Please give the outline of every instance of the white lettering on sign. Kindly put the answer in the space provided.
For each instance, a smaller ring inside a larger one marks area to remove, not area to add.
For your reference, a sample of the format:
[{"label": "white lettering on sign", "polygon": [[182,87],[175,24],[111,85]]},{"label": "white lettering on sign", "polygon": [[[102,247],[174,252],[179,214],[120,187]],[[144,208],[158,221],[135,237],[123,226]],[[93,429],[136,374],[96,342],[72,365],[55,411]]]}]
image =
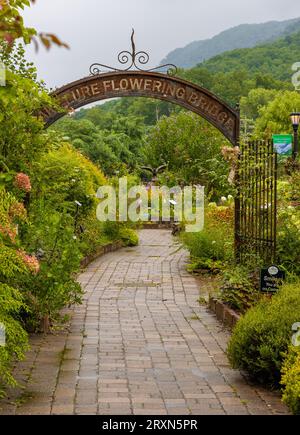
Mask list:
[{"label": "white lettering on sign", "polygon": [[[234,139],[236,122],[235,115],[216,99],[200,89],[194,88],[191,84],[178,82],[170,78],[152,77],[146,74],[141,77],[136,77],[129,74],[117,75],[109,77],[110,76],[97,77],[93,80],[87,79],[70,86],[69,90],[57,91],[57,97],[64,108],[69,109],[80,107],[93,101],[120,96],[137,95],[163,99],[183,105],[187,108],[196,112],[205,117],[216,125],[220,129],[228,132],[227,138]],[[51,118],[51,109],[49,114],[46,109],[43,112],[45,118]],[[53,118],[57,117],[57,112],[53,111]]]}]

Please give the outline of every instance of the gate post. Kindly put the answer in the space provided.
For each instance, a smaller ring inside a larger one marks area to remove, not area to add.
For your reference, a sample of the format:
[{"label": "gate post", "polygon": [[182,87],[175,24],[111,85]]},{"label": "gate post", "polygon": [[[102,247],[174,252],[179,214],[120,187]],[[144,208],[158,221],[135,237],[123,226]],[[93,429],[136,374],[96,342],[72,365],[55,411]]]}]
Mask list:
[{"label": "gate post", "polygon": [[[235,205],[235,216],[234,229],[234,233],[235,241],[234,239],[235,256],[235,260],[238,264],[240,261],[240,173],[239,175],[240,167],[240,154],[239,152],[237,164],[237,168],[235,174],[235,184],[236,188]],[[240,148],[240,107],[238,103],[236,106],[237,118],[235,136],[235,146]]]}]

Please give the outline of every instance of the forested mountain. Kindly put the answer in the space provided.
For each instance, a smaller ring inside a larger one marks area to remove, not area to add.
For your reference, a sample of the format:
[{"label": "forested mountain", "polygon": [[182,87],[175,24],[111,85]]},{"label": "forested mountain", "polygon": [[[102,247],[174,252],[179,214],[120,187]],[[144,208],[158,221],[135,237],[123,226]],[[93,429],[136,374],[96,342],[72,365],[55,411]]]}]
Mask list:
[{"label": "forested mountain", "polygon": [[196,83],[210,90],[218,95],[232,105],[236,104],[242,97],[247,95],[251,89],[258,88],[284,90],[292,90],[293,88],[291,81],[293,73],[292,68],[293,63],[300,62],[300,32],[289,35],[274,42],[252,48],[235,50],[221,54],[191,69],[180,71],[183,77]]},{"label": "forested mountain", "polygon": [[291,67],[296,62],[300,62],[300,28],[298,32],[280,39],[274,42],[258,46],[253,48],[239,49],[230,51],[217,56],[203,63],[202,66],[212,72],[230,72],[239,69],[244,69],[252,73],[271,74],[274,79],[278,80],[287,81],[291,81],[292,72]]},{"label": "forested mountain", "polygon": [[279,22],[275,21],[259,24],[243,24],[224,31],[210,39],[199,41],[195,41],[182,48],[178,48],[168,54],[162,63],[172,63],[183,68],[190,68],[215,56],[230,50],[242,48],[250,48],[262,43],[271,42],[281,37],[289,35],[300,30],[300,18]]}]

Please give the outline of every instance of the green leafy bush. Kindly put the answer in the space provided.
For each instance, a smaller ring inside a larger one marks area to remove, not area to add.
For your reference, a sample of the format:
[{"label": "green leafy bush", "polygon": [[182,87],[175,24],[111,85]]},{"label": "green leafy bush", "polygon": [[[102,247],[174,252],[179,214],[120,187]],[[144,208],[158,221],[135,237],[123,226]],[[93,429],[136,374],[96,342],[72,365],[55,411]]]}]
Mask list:
[{"label": "green leafy bush", "polygon": [[228,356],[233,367],[247,371],[251,377],[260,382],[268,384],[278,385],[280,381],[280,372],[285,354],[291,342],[292,330],[292,324],[300,321],[300,282],[292,284],[285,284],[278,293],[271,300],[265,298],[252,308],[240,319],[235,328],[228,346]]},{"label": "green leafy bush", "polygon": [[86,256],[96,253],[98,248],[107,244],[112,241],[106,233],[105,235],[105,225],[101,222],[96,219],[96,211],[92,210],[88,215],[83,218],[80,218],[78,222],[78,227],[82,229],[83,233],[79,234],[80,245],[80,249],[83,255]]},{"label": "green leafy bush", "polygon": [[289,272],[294,274],[300,276],[300,209],[292,207],[286,209],[279,212],[279,217],[278,246],[278,251],[279,261],[282,266]]},{"label": "green leafy bush", "polygon": [[59,311],[67,305],[81,302],[82,291],[79,284],[75,280],[75,273],[79,271],[82,255],[80,249],[80,243],[74,233],[74,220],[71,215],[66,212],[60,213],[46,206],[40,208],[36,217],[32,222],[32,226],[28,227],[24,236],[24,242],[26,242],[27,248],[30,252],[41,254],[39,273],[23,280],[23,285],[26,290],[26,298],[27,302],[31,308],[30,316],[26,318],[27,325],[30,329],[48,331],[51,323],[59,315]]},{"label": "green leafy bush", "polygon": [[132,228],[128,227],[125,223],[121,224],[117,222],[114,222],[108,221],[104,223],[103,227],[105,235],[111,240],[122,240],[125,246],[136,246],[138,243],[138,237],[136,233]]},{"label": "green leafy bush", "polygon": [[295,275],[300,276],[300,172],[295,172],[292,176],[280,181],[278,184],[279,205],[278,209],[278,230],[277,239],[279,262],[286,270],[286,271]]},{"label": "green leafy bush", "polygon": [[125,246],[136,246],[138,243],[138,237],[136,231],[128,226],[127,225],[113,222],[101,222],[96,219],[96,211],[93,210],[90,215],[83,220],[80,220],[80,226],[84,228],[84,232],[79,236],[80,242],[80,251],[86,256],[97,252],[98,248],[116,241],[122,241]]},{"label": "green leafy bush", "polygon": [[282,369],[282,376],[281,383],[284,387],[283,392],[283,400],[295,415],[300,415],[300,347],[291,347],[286,359],[284,362]]},{"label": "green leafy bush", "polygon": [[257,280],[254,274],[249,274],[248,268],[241,266],[235,266],[229,268],[224,271],[223,278],[223,283],[221,287],[221,299],[226,303],[232,308],[240,312],[245,313],[247,309],[253,306],[260,298],[261,294],[255,285],[255,283]]},{"label": "green leafy bush", "polygon": [[168,170],[170,177],[169,181],[164,177],[161,179],[165,182],[174,184],[199,184],[205,186],[207,197],[214,199],[219,197],[223,193],[232,193],[232,189],[228,182],[228,176],[229,168],[221,153],[221,147],[227,142],[220,134],[204,120],[193,113],[185,112],[181,112],[178,114],[173,114],[168,117],[162,117],[155,126],[150,130],[144,150],[144,161],[153,167],[157,167],[164,162],[168,163]]},{"label": "green leafy bush", "polygon": [[12,171],[27,171],[29,165],[47,149],[48,145],[43,123],[35,114],[44,106],[53,106],[53,103],[48,95],[40,90],[39,86],[30,80],[7,71],[7,83],[5,87],[1,87],[0,100],[0,167],[8,169]]},{"label": "green leafy bush", "polygon": [[128,172],[128,167],[132,168],[136,167],[140,157],[140,149],[143,142],[143,136],[146,130],[143,120],[140,116],[133,116],[127,112],[126,117],[114,110],[109,111],[105,109],[105,106],[97,106],[90,109],[82,109],[71,118],[67,117],[61,120],[52,127],[54,131],[61,134],[69,140],[74,147],[78,149],[93,162],[100,166],[106,175],[112,176],[124,169]]},{"label": "green leafy bush", "polygon": [[211,203],[206,209],[205,214],[205,221],[204,228],[202,231],[195,233],[183,233],[181,237],[191,254],[192,262],[189,268],[195,271],[205,269],[211,271],[219,271],[224,267],[226,263],[233,259],[234,252],[233,247],[233,221],[234,223],[233,208],[230,206],[222,206],[218,207],[215,203]]},{"label": "green leafy bush", "polygon": [[0,283],[0,327],[2,324],[5,328],[5,337],[6,339],[5,346],[0,346],[0,398],[4,393],[4,386],[9,385],[13,386],[17,384],[11,373],[12,364],[17,360],[23,360],[25,352],[28,348],[28,338],[20,320],[20,315],[21,311],[27,310],[23,296],[20,291],[6,284]]},{"label": "green leafy bush", "polygon": [[0,346],[0,396],[3,395],[5,385],[15,385],[16,383],[11,373],[11,368],[14,362],[23,358],[24,354],[28,347],[28,339],[21,320],[21,314],[28,311],[20,284],[21,278],[29,275],[29,271],[18,248],[18,242],[15,220],[21,217],[25,218],[23,209],[13,196],[0,187],[0,326],[5,328],[6,339],[5,346]]},{"label": "green leafy bush", "polygon": [[33,165],[31,171],[31,175],[33,190],[30,201],[34,203],[35,199],[45,199],[52,208],[56,210],[67,210],[75,216],[76,208],[75,200],[81,204],[80,210],[80,214],[87,215],[96,203],[96,199],[95,194],[100,186],[104,184],[106,180],[101,170],[70,145],[66,143],[62,143],[57,147],[42,155]]},{"label": "green leafy bush", "polygon": [[105,179],[101,171],[78,151],[74,149],[69,144],[56,145],[32,164],[31,173],[32,190],[30,196],[29,213],[30,225],[26,225],[21,228],[22,239],[27,251],[36,255],[40,255],[40,270],[38,274],[24,281],[23,285],[27,290],[26,296],[32,312],[26,319],[27,325],[34,329],[48,330],[51,323],[58,316],[60,311],[64,306],[75,303],[80,303],[82,292],[75,275],[79,270],[82,257],[89,250],[93,250],[99,240],[95,233],[89,234],[90,225],[86,228],[85,221],[91,222],[93,213],[96,223],[96,199],[95,195],[98,187],[104,183]]},{"label": "green leafy bush", "polygon": [[[266,105],[259,110],[259,116],[256,121],[255,132],[256,137],[261,138],[271,138],[273,134],[280,132],[283,133],[290,133],[290,120],[289,115],[300,102],[300,97],[298,92],[294,91],[284,91],[282,90]],[[300,38],[300,31],[297,36]]]},{"label": "green leafy bush", "polygon": [[119,236],[125,245],[126,246],[137,246],[139,242],[139,239],[137,234],[133,229],[126,227],[121,227],[119,232]]}]

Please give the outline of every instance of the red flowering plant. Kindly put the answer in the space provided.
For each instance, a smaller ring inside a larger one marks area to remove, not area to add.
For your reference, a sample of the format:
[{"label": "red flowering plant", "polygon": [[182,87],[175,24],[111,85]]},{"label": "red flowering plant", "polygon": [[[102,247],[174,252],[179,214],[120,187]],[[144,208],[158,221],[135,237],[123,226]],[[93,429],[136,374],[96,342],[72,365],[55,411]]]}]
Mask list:
[{"label": "red flowering plant", "polygon": [[14,196],[7,192],[3,188],[0,191],[0,236],[5,239],[10,243],[16,244],[16,240],[18,233],[18,224],[26,221],[27,217],[27,212],[23,204],[17,201]]},{"label": "red flowering plant", "polygon": [[25,209],[23,204],[18,202],[14,197],[14,196],[7,192],[2,188],[0,191],[0,236],[5,239],[10,243],[15,244],[18,231],[18,223],[25,221],[27,217],[27,213]]},{"label": "red flowering plant", "polygon": [[28,193],[31,191],[31,184],[30,179],[28,175],[24,173],[18,173],[15,178],[14,183],[15,187],[16,187],[22,191]]},{"label": "red flowering plant", "polygon": [[23,204],[16,201],[14,197],[3,189],[0,189],[0,242],[1,242],[15,250],[17,255],[22,261],[27,268],[27,269],[36,274],[39,270],[39,263],[37,259],[28,255],[22,250],[18,249],[19,243],[17,239],[18,233],[18,222],[25,222],[27,217],[27,213]]},{"label": "red flowering plant", "polygon": [[25,253],[23,250],[19,249],[17,252],[18,256],[22,259],[27,268],[33,275],[37,275],[40,270],[40,264],[38,260],[35,256],[31,256]]},{"label": "red flowering plant", "polygon": [[[27,348],[28,339],[26,331],[24,329],[24,323],[19,320],[29,313],[29,309],[25,299],[26,298],[23,285],[23,280],[37,271],[37,265],[30,259],[24,258],[18,253],[20,241],[18,238],[18,226],[15,219],[21,220],[26,219],[26,213],[23,204],[18,203],[14,196],[2,186],[0,186],[0,319],[8,332],[6,341],[5,352],[0,352],[0,397],[2,392],[1,389],[4,384],[17,385],[10,369],[17,360],[22,359]],[[30,264],[31,269],[28,267],[25,260]]]},{"label": "red flowering plant", "polygon": [[17,228],[11,228],[9,224],[0,224],[0,235],[5,238],[7,238],[13,243],[17,242],[16,241],[17,233]]}]

